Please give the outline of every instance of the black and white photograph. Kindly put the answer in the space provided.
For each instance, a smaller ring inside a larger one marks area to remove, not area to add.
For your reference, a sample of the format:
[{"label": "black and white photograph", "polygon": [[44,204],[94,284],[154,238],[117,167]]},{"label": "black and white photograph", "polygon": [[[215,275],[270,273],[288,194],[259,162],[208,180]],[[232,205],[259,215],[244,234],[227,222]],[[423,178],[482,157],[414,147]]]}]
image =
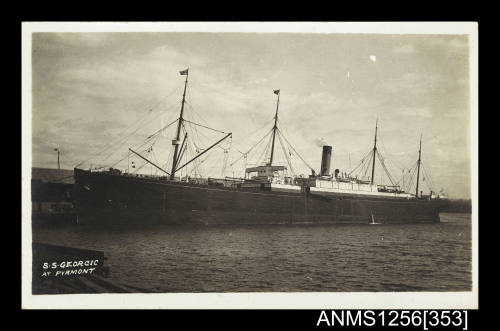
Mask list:
[{"label": "black and white photograph", "polygon": [[324,306],[358,308],[441,308],[474,309],[478,305],[477,96],[478,39],[476,22],[417,23],[199,22],[130,23],[24,22],[23,27],[23,60],[22,262],[23,308],[316,308]]}]

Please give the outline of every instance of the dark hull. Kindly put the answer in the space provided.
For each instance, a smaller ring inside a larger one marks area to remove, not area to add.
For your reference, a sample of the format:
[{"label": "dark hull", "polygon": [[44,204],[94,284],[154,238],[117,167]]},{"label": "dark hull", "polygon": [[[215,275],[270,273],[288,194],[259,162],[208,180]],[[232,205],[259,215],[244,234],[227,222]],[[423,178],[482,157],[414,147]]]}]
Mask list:
[{"label": "dark hull", "polygon": [[439,212],[444,209],[445,203],[441,200],[408,200],[398,199],[347,197],[267,191],[246,191],[239,189],[171,182],[164,180],[159,180],[113,175],[105,173],[96,173],[75,169],[75,205],[79,224],[84,223],[93,224],[246,224],[369,223],[372,213],[377,223],[432,223],[439,222]]}]

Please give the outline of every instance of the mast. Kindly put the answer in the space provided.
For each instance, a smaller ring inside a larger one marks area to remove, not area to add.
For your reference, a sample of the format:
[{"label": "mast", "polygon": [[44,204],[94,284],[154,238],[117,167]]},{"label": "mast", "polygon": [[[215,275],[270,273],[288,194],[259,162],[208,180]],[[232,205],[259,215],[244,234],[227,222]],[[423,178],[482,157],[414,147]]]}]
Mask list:
[{"label": "mast", "polygon": [[57,161],[58,169],[60,169],[60,152],[59,148],[54,148],[54,151],[57,151]]},{"label": "mast", "polygon": [[188,79],[188,73],[189,67],[188,69],[181,71],[180,72],[181,75],[186,75],[185,83],[182,101],[179,120],[178,121],[178,125],[177,130],[176,139],[172,141],[172,145],[174,145],[174,151],[172,163],[172,168],[170,176],[170,180],[174,180],[176,164],[178,152],[180,135],[181,131],[181,128],[183,120],[183,113],[185,101],[186,90]]},{"label": "mast", "polygon": [[278,95],[276,109],[275,120],[273,130],[272,146],[271,151],[270,160],[269,165],[272,165],[274,152],[275,137],[277,128],[277,124],[278,114],[279,104],[280,90],[274,90],[274,93]]},{"label": "mast", "polygon": [[376,121],[375,137],[374,140],[373,157],[372,167],[371,178],[371,183],[373,186],[374,180],[375,162],[376,151],[377,149],[376,145],[377,141],[378,120],[378,118]]},{"label": "mast", "polygon": [[416,185],[416,197],[418,198],[419,180],[420,167],[421,161],[421,149],[422,137],[422,133],[420,139],[419,153],[419,157],[417,163],[418,165]]}]

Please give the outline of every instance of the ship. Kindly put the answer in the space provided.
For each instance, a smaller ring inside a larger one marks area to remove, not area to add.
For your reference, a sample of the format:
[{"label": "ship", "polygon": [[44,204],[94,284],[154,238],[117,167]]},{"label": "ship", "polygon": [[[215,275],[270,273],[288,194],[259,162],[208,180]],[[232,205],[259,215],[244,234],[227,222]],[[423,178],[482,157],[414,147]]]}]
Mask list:
[{"label": "ship", "polygon": [[187,144],[188,135],[182,131],[188,120],[184,118],[189,69],[180,72],[185,78],[179,117],[175,121],[177,128],[172,144],[173,154],[169,171],[140,152],[131,148],[127,151],[162,173],[154,176],[135,174],[115,168],[84,169],[77,166],[74,170],[74,202],[78,224],[170,224],[175,225],[252,224],[312,224],[353,223],[368,224],[376,222],[381,224],[402,223],[439,223],[439,213],[447,207],[449,200],[440,198],[432,193],[425,197],[419,190],[422,140],[421,137],[417,165],[416,193],[405,192],[399,185],[380,185],[375,182],[375,159],[377,155],[377,138],[378,122],[375,127],[374,147],[370,152],[372,162],[370,179],[353,177],[336,169],[332,172],[331,165],[332,146],[322,145],[320,170],[317,174],[311,166],[311,175],[290,176],[289,167],[275,164],[274,159],[277,140],[282,140],[278,126],[278,117],[280,90],[273,90],[277,97],[274,125],[270,131],[269,156],[263,164],[245,168],[244,176],[217,178],[192,178],[178,175],[182,169],[197,162],[200,157],[233,135],[228,132],[220,139],[201,151],[191,159],[181,163]]}]

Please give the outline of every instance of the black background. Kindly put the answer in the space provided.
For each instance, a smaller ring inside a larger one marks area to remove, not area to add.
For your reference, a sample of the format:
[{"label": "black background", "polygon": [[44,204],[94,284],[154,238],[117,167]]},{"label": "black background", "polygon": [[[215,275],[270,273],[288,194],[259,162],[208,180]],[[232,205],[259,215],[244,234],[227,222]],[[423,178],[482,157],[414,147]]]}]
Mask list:
[{"label": "black background", "polygon": [[[492,8],[481,10],[472,2],[427,3],[410,1],[391,3],[332,2],[328,5],[309,2],[286,3],[270,2],[260,5],[255,2],[228,2],[219,6],[212,2],[164,2],[153,5],[137,2],[101,3],[83,2],[38,3],[18,2],[17,8],[5,7],[3,24],[7,23],[2,35],[10,37],[9,43],[3,42],[2,53],[9,58],[3,61],[2,80],[7,85],[4,89],[3,99],[10,103],[3,103],[2,116],[2,129],[4,153],[3,161],[4,171],[14,172],[13,168],[21,171],[21,22],[26,21],[475,21],[479,22],[480,93],[480,133],[479,142],[484,142],[480,159],[480,202],[480,228],[479,232],[480,260],[479,282],[480,286],[479,310],[469,311],[469,330],[477,330],[481,326],[488,329],[495,328],[497,285],[487,280],[497,275],[495,266],[498,258],[485,256],[498,250],[495,240],[496,232],[493,228],[498,220],[498,213],[491,208],[498,196],[488,185],[498,174],[494,160],[498,150],[497,125],[498,102],[486,101],[484,96],[491,87],[498,89],[497,79],[487,78],[500,64],[496,50],[497,38],[492,33],[497,26],[495,18],[485,16],[498,12]],[[13,181],[8,190],[3,186],[9,197],[15,199],[10,205],[5,201],[3,206],[13,212],[3,216],[4,227],[2,232],[7,240],[3,240],[3,274],[11,277],[10,281],[4,280],[3,284],[9,291],[10,297],[3,296],[3,301],[12,309],[23,315],[35,313],[35,317],[11,315],[20,325],[29,322],[35,327],[67,330],[77,328],[95,329],[106,324],[114,329],[120,324],[142,329],[169,330],[223,328],[237,330],[246,328],[257,329],[314,329],[320,315],[320,310],[165,310],[153,319],[149,316],[138,317],[123,311],[100,311],[97,317],[74,311],[68,319],[62,317],[61,311],[26,311],[21,309],[21,255],[20,246],[21,234],[20,219],[21,203],[18,197],[22,195],[19,177],[12,175],[7,178]],[[390,327],[385,329],[395,330],[403,328]],[[331,307],[324,307],[328,315]],[[372,330],[378,327],[365,327]]]}]

